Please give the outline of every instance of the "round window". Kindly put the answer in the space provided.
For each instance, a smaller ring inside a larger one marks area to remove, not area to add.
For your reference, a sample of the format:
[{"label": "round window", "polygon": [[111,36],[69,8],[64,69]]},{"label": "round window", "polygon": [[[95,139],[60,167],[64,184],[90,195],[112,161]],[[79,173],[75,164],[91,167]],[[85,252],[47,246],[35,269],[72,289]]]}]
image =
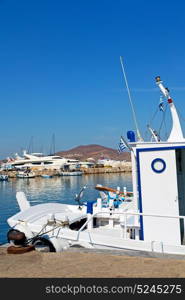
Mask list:
[{"label": "round window", "polygon": [[164,160],[159,158],[157,158],[153,160],[151,164],[151,167],[153,171],[157,173],[161,173],[165,170],[166,166],[166,164]]}]

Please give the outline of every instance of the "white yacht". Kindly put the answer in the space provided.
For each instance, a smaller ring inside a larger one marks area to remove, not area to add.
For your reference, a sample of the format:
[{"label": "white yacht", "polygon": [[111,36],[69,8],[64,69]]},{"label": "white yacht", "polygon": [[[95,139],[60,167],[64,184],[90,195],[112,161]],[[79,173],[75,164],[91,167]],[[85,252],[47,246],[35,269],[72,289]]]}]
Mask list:
[{"label": "white yacht", "polygon": [[2,167],[6,169],[12,167],[10,168],[15,168],[20,169],[30,167],[28,168],[35,169],[53,169],[60,170],[66,163],[70,164],[71,163],[73,164],[78,162],[78,160],[72,159],[68,159],[60,156],[54,155],[50,155],[46,156],[41,153],[34,153],[28,154],[24,149],[23,153],[23,157],[21,157],[17,154],[15,155],[15,159],[11,159],[11,162],[10,160],[2,166]]}]

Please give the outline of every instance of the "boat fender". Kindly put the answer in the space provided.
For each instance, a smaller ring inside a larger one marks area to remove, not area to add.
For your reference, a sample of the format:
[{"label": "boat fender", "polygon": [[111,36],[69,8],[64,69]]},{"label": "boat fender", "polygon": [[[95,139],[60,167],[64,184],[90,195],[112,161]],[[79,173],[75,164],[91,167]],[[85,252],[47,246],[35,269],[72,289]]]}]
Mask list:
[{"label": "boat fender", "polygon": [[15,245],[25,245],[26,243],[26,237],[24,233],[19,231],[19,230],[14,229],[10,229],[7,234],[7,239],[10,244],[10,242],[13,243]]},{"label": "boat fender", "polygon": [[34,246],[35,250],[42,252],[56,252],[56,250],[53,244],[48,238],[44,237],[34,237],[32,241],[32,245]]}]

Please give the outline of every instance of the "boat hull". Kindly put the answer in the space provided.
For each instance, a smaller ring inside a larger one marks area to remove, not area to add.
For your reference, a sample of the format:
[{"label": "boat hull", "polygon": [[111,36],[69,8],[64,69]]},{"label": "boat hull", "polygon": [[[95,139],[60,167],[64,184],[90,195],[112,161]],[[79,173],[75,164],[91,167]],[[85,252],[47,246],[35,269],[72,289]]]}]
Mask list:
[{"label": "boat hull", "polygon": [[24,178],[22,179],[34,178],[36,176],[34,175],[23,175],[17,174],[17,178]]},{"label": "boat hull", "polygon": [[72,172],[61,172],[60,175],[63,176],[81,176],[82,174],[82,172],[80,171],[76,171]]}]

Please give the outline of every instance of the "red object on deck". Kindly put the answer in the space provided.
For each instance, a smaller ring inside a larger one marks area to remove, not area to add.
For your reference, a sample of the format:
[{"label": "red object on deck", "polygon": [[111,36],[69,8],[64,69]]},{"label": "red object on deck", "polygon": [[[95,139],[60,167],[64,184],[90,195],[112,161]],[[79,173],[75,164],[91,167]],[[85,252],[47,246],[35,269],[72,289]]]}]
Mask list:
[{"label": "red object on deck", "polygon": [[169,97],[168,102],[169,104],[173,102],[174,101],[170,98]]}]

